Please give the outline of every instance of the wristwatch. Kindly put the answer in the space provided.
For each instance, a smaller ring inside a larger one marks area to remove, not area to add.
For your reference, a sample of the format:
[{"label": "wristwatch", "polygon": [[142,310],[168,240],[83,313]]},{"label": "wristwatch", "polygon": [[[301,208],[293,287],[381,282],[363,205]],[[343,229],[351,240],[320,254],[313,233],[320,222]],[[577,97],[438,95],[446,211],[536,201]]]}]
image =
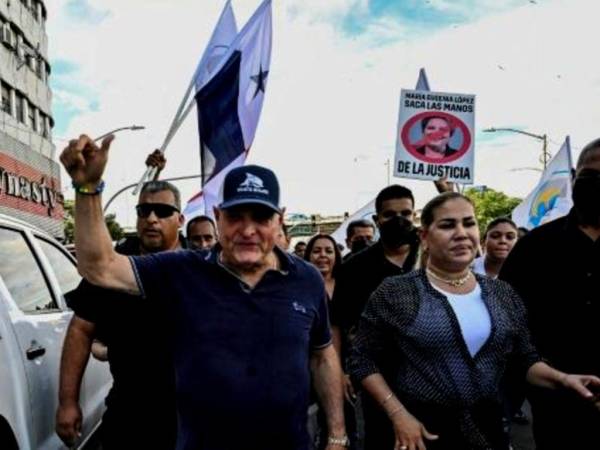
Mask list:
[{"label": "wristwatch", "polygon": [[347,435],[343,435],[345,436],[337,438],[335,437],[329,436],[328,439],[328,445],[337,445],[342,446],[348,448],[350,445],[350,441]]}]

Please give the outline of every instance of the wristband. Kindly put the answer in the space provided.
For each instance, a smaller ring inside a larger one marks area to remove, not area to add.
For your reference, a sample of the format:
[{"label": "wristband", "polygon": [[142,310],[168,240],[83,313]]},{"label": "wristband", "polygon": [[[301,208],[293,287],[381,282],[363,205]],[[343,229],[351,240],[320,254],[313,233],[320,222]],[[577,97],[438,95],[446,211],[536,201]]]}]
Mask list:
[{"label": "wristband", "polygon": [[94,189],[87,188],[87,187],[77,185],[73,181],[72,185],[76,193],[84,195],[97,195],[103,192],[104,188],[105,188],[105,184],[104,180],[101,180],[96,186]]}]

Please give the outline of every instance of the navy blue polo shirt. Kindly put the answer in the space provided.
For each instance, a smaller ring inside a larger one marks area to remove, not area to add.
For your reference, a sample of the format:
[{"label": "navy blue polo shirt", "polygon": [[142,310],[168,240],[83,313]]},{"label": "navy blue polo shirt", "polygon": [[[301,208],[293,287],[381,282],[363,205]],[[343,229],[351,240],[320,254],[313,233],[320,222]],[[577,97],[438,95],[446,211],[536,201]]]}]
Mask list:
[{"label": "navy blue polo shirt", "polygon": [[[304,450],[309,447],[306,427],[310,380],[309,361],[311,351],[329,346],[331,339],[323,280],[315,268],[276,249],[281,265],[281,271],[269,270],[253,290],[218,261],[218,250],[208,253],[189,251],[162,253],[140,257],[131,257],[139,288],[144,298],[154,303],[151,307],[164,308],[166,318],[173,319],[173,336],[179,422],[178,449],[224,450],[238,448],[259,448],[263,450]],[[155,324],[155,331],[170,328]]]}]

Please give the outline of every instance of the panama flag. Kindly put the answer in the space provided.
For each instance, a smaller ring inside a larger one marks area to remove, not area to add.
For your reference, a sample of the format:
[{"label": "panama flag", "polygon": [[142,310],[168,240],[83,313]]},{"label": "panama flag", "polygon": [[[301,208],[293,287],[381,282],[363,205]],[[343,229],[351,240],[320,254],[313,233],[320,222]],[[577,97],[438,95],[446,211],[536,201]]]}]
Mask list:
[{"label": "panama flag", "polygon": [[572,163],[570,143],[570,138],[567,136],[559,151],[550,162],[546,168],[536,188],[528,195],[526,199],[513,210],[512,219],[518,226],[532,229],[538,226],[568,214],[572,206],[571,189],[572,173]]},{"label": "panama flag", "polygon": [[202,191],[189,200],[184,213],[188,220],[200,214],[213,215],[213,206],[219,203],[219,193],[224,177],[231,169],[244,164],[254,138],[263,103],[270,64],[272,33],[271,0],[264,0],[237,36],[229,43],[227,50],[216,59],[213,69],[207,65],[207,71],[198,74],[198,81],[196,85],[196,101],[200,141],[202,173]]},{"label": "panama flag", "polygon": [[200,60],[194,76],[194,84],[197,91],[201,89],[212,76],[219,63],[227,52],[238,33],[235,17],[231,4],[231,0],[228,0],[225,5],[214,29],[208,44]]}]

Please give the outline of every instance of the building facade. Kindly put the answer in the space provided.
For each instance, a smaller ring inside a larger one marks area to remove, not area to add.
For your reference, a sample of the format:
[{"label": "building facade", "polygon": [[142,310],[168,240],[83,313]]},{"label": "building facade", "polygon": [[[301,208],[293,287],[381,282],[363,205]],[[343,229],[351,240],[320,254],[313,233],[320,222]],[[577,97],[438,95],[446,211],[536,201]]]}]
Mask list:
[{"label": "building facade", "polygon": [[51,132],[53,125],[51,109],[52,94],[48,83],[51,70],[48,60],[48,41],[46,31],[47,10],[44,2],[37,0],[0,0],[0,85],[1,93],[0,116],[0,212],[20,219],[39,227],[59,238],[63,236],[63,197],[61,193],[59,164],[55,161],[55,150]]}]

